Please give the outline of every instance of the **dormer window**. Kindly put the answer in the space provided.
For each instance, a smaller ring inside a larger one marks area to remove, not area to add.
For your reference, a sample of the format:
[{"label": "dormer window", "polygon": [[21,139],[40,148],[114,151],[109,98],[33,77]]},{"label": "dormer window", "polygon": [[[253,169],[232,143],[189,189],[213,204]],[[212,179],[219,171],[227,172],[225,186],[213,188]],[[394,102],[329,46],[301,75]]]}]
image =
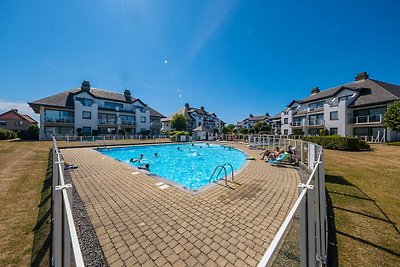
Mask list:
[{"label": "dormer window", "polygon": [[352,98],[354,96],[352,95],[347,95],[345,96],[339,97],[338,100],[339,102],[343,100],[347,100]]},{"label": "dormer window", "polygon": [[318,101],[320,102],[311,103],[309,104],[309,108],[314,109],[323,107],[323,106],[325,102],[326,101]]},{"label": "dormer window", "polygon": [[76,101],[80,102],[83,106],[89,107],[93,104],[93,100],[92,99],[82,98],[77,97],[76,100]]}]

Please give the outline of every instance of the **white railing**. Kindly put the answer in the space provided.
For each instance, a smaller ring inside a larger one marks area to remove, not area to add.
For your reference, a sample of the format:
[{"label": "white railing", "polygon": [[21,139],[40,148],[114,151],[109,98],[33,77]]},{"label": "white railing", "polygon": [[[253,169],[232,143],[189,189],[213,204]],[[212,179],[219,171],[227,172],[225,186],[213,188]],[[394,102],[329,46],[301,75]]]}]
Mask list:
[{"label": "white railing", "polygon": [[382,114],[378,114],[380,115],[371,115],[361,116],[357,116],[353,118],[352,119],[351,123],[359,124],[368,123],[382,123],[383,118]]},{"label": "white railing", "polygon": [[298,185],[299,195],[295,203],[285,219],[258,265],[258,267],[271,266],[276,258],[279,251],[289,229],[293,223],[296,214],[299,209],[300,217],[300,266],[326,266],[327,252],[327,222],[325,184],[324,159],[322,147],[313,143],[295,139],[284,139],[273,136],[265,136],[256,135],[249,137],[249,143],[258,143],[257,147],[260,148],[273,150],[277,147],[286,149],[290,146],[295,148],[294,158],[303,166],[308,169],[311,173],[306,183],[301,183]]},{"label": "white railing", "polygon": [[293,127],[299,127],[304,126],[304,122],[302,121],[293,121],[295,122],[291,122],[290,125]]},{"label": "white railing", "polygon": [[53,204],[52,213],[52,266],[84,266],[84,263],[72,214],[72,184],[65,184],[64,173],[64,163],[60,152],[57,146],[56,140],[53,137],[53,177],[52,200]]},{"label": "white railing", "polygon": [[324,125],[324,119],[318,119],[314,120],[307,120],[307,126],[320,126]]},{"label": "white railing", "polygon": [[99,124],[104,125],[116,125],[117,123],[117,121],[115,120],[109,120],[103,119],[99,119],[98,122]]},{"label": "white railing", "polygon": [[95,142],[122,140],[153,140],[160,139],[169,138],[169,136],[163,135],[151,135],[131,134],[123,135],[119,134],[116,134],[112,135],[108,135],[88,136],[66,135],[52,135],[57,141],[76,142]]}]

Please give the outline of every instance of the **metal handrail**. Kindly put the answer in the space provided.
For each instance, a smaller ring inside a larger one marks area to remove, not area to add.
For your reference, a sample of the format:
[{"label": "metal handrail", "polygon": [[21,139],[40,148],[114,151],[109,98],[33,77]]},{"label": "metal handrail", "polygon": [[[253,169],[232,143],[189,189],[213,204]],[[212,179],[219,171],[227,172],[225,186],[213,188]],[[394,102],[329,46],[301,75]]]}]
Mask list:
[{"label": "metal handrail", "polygon": [[[55,192],[61,190],[62,196],[62,201],[65,214],[66,222],[62,223],[63,225],[67,225],[70,238],[70,244],[62,244],[65,242],[60,242],[56,241],[56,245],[57,244],[61,245],[61,248],[56,248],[64,250],[68,246],[72,246],[73,256],[75,262],[75,266],[84,266],[83,256],[82,255],[75,226],[72,213],[72,208],[67,190],[71,190],[72,186],[71,184],[65,184],[63,164],[64,163],[61,158],[61,154],[57,146],[56,140],[53,136],[53,146],[55,153],[57,157],[54,163],[58,165],[58,178],[59,182],[58,185],[54,185],[55,187]],[[69,259],[63,259],[54,259],[53,264],[57,265],[58,264],[65,265],[65,262],[69,262]],[[62,213],[56,212],[63,217]],[[54,218],[54,220],[59,220],[60,218]],[[53,229],[53,234],[56,234],[54,230]],[[65,233],[61,234],[63,237]],[[63,256],[59,254],[60,258]],[[60,208],[59,206],[54,208]],[[61,221],[64,219],[61,217]],[[64,252],[60,254],[64,254]]]},{"label": "metal handrail", "polygon": [[210,177],[209,179],[209,183],[210,183],[215,173],[219,168],[220,170],[218,174],[217,175],[217,179],[222,170],[224,170],[225,184],[227,187],[227,175],[226,168],[222,165],[218,165],[214,170],[214,171]]},{"label": "metal handrail", "polygon": [[227,163],[223,164],[223,168],[224,167],[227,165],[231,167],[231,178],[233,183],[234,181],[234,171],[233,167],[230,163]]}]

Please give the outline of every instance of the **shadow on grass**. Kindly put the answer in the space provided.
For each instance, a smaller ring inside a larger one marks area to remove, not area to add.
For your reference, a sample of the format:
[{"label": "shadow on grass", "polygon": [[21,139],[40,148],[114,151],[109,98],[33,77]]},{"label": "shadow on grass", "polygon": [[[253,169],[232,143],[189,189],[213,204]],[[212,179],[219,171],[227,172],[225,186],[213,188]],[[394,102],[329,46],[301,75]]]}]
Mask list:
[{"label": "shadow on grass", "polygon": [[45,180],[43,181],[43,185],[41,195],[41,201],[38,206],[39,210],[36,224],[32,231],[34,231],[34,236],[32,253],[31,260],[31,266],[50,266],[50,259],[51,237],[51,206],[52,172],[52,155],[51,150],[49,153],[47,170]]},{"label": "shadow on grass", "polygon": [[[329,241],[328,250],[328,264],[332,266],[338,266],[337,234],[339,234],[355,240],[359,242],[376,248],[395,256],[400,256],[400,254],[397,252],[364,239],[355,236],[347,233],[342,232],[337,230],[335,224],[335,218],[334,209],[336,209],[367,217],[376,220],[382,221],[387,223],[391,225],[398,234],[400,234],[400,232],[396,225],[387,215],[380,207],[375,201],[356,185],[351,183],[347,181],[344,177],[335,175],[325,175],[326,183],[336,184],[354,187],[355,190],[359,192],[361,196],[352,195],[340,192],[331,191],[327,190],[328,221],[328,243]],[[380,212],[384,218],[377,217],[366,213],[348,209],[344,207],[334,206],[334,203],[332,203],[331,194],[337,194],[346,197],[359,199],[359,201],[370,201]],[[356,227],[357,226],[348,225],[352,227]]]}]

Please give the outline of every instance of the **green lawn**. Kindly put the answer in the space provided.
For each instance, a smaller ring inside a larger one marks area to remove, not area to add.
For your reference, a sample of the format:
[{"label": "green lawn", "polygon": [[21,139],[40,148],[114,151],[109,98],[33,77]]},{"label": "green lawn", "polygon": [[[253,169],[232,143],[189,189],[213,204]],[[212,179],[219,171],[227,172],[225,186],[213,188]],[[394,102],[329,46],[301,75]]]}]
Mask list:
[{"label": "green lawn", "polygon": [[325,150],[326,184],[329,195],[332,201],[335,220],[339,266],[398,266],[400,259],[400,234],[399,230],[400,218],[400,147],[384,145],[372,145],[373,150],[366,152],[348,152]]}]

